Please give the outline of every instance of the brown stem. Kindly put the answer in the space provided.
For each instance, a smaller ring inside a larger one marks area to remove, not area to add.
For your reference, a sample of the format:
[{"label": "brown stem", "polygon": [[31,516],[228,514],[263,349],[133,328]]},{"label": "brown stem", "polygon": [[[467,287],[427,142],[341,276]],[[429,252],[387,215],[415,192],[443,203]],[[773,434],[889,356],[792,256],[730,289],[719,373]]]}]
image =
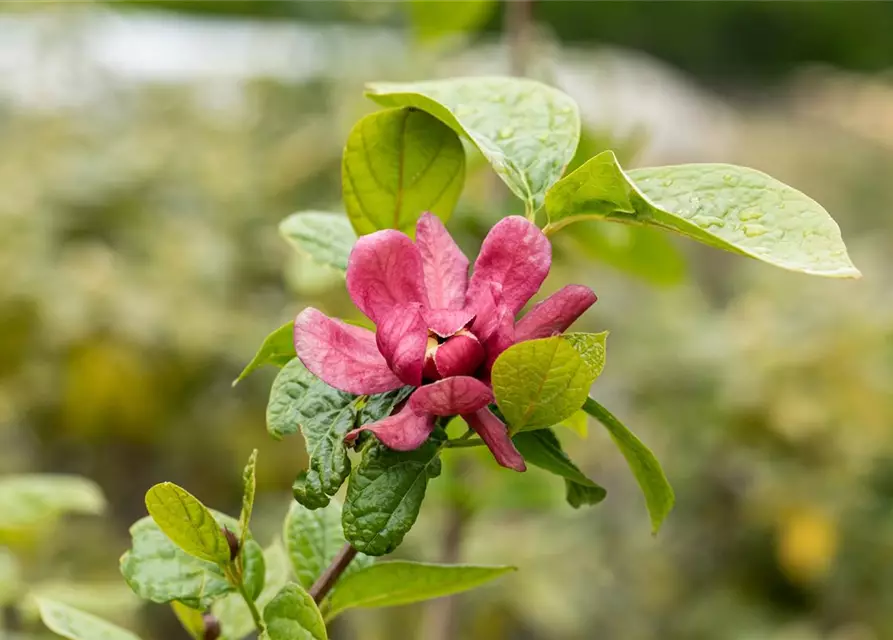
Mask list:
[{"label": "brown stem", "polygon": [[515,76],[525,76],[528,70],[530,54],[530,44],[533,28],[533,0],[510,0],[506,2],[504,30],[508,39],[511,74]]},{"label": "brown stem", "polygon": [[354,558],[358,552],[350,543],[346,543],[323,573],[312,586],[309,593],[316,603],[319,604],[329,592]]}]

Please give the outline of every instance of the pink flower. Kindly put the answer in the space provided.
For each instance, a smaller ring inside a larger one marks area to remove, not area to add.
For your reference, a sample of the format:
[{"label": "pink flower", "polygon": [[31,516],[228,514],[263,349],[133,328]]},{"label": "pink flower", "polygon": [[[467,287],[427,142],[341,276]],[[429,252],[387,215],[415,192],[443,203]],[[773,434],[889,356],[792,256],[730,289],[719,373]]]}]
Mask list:
[{"label": "pink flower", "polygon": [[438,218],[427,212],[418,221],[415,242],[397,230],[382,230],[360,238],[350,254],[346,286],[355,305],[377,325],[376,333],[328,317],[312,307],[300,312],[295,321],[294,337],[297,355],[308,370],[334,388],[353,394],[377,394],[410,385],[416,388],[402,408],[391,416],[350,432],[345,439],[353,441],[361,431],[371,431],[384,445],[397,450],[412,450],[422,445],[434,429],[436,417],[460,415],[482,439],[502,466],[524,472],[525,462],[512,443],[505,424],[487,408],[495,401],[489,381],[491,367],[499,354],[514,343],[563,333],[597,298],[589,288],[570,284],[535,306],[516,324],[513,318],[539,289],[551,265],[551,244],[538,227],[521,217],[507,217],[494,226],[486,238],[469,279],[468,261]]}]

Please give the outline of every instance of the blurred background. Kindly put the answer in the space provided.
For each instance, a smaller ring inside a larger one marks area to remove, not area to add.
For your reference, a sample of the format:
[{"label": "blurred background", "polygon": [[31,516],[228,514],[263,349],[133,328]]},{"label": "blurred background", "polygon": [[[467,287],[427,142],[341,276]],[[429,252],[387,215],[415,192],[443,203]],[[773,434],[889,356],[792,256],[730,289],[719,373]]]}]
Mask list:
[{"label": "blurred background", "polygon": [[[267,333],[310,304],[349,318],[354,313],[339,276],[296,255],[277,235],[277,222],[296,209],[340,210],[340,151],[352,123],[375,107],[361,96],[364,81],[518,73],[556,85],[579,101],[585,128],[578,161],[612,147],[626,166],[724,160],[763,170],[819,199],[839,222],[862,281],[832,281],[793,274],[660,233],[592,222],[571,226],[555,237],[556,262],[544,293],[575,281],[594,287],[600,301],[577,325],[583,330],[610,330],[608,366],[592,392],[655,450],[677,492],[677,505],[658,537],[651,537],[643,500],[623,460],[595,423],[587,436],[561,434],[571,456],[609,491],[604,504],[576,511],[564,503],[562,482],[535,469],[521,476],[498,469],[485,454],[452,451],[400,556],[516,564],[520,572],[454,601],[349,614],[332,629],[335,639],[883,640],[893,637],[893,165],[893,3],[471,2],[246,2],[0,2],[0,479],[23,473],[71,473],[95,480],[108,500],[104,512],[0,529],[0,596],[9,637],[41,638],[27,594],[46,593],[124,624],[152,640],[185,638],[168,607],[137,602],[117,572],[118,557],[129,546],[128,525],[145,514],[142,495],[156,481],[176,481],[219,510],[238,512],[241,467],[253,447],[260,449],[257,537],[265,544],[276,536],[295,474],[307,463],[300,438],[274,443],[264,431],[264,408],[275,369],[263,370],[231,389],[230,384]],[[471,256],[492,222],[521,208],[480,157],[472,155],[465,193],[449,226]],[[2,494],[0,509],[8,513],[17,497]],[[80,511],[100,512],[97,497]]]}]

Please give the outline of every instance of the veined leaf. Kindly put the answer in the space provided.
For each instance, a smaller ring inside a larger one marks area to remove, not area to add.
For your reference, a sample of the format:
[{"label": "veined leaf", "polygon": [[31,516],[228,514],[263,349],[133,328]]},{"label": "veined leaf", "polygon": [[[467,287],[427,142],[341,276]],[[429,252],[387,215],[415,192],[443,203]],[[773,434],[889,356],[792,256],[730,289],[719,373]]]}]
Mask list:
[{"label": "veined leaf", "polygon": [[[132,547],[120,559],[120,570],[131,589],[141,598],[158,603],[167,603],[179,601],[195,609],[204,609],[215,599],[235,590],[228,582],[218,564],[199,559],[183,551],[168,538],[151,517],[147,516],[133,524],[130,529]],[[226,527],[239,535],[238,521],[221,513],[211,512],[219,527]]]},{"label": "veined leaf", "polygon": [[350,132],[343,155],[342,168],[343,199],[349,220],[359,236],[390,227],[414,236],[415,223],[423,211],[430,211],[445,221],[449,218],[461,192],[465,173],[465,152],[456,133],[423,110],[398,108],[373,113],[360,120]]},{"label": "veined leaf", "polygon": [[243,472],[243,491],[242,508],[240,513],[239,526],[241,531],[240,544],[240,548],[243,547],[247,538],[256,492],[256,467],[258,450],[254,449]]},{"label": "veined leaf", "polygon": [[592,333],[576,332],[563,334],[561,337],[568,342],[577,352],[587,366],[591,378],[590,385],[601,373],[605,364],[607,331],[597,333]]},{"label": "veined leaf", "polygon": [[595,418],[607,428],[613,440],[627,461],[644,495],[651,520],[653,533],[657,533],[663,521],[671,510],[675,500],[674,493],[659,463],[653,454],[640,440],[603,406],[591,398],[587,398],[583,409]]},{"label": "veined leaf", "polygon": [[230,563],[230,548],[225,536],[208,508],[186,490],[170,482],[154,485],[146,494],[146,505],[151,517],[163,532],[180,548],[199,559],[225,566]]},{"label": "veined leaf", "polygon": [[528,212],[536,211],[542,204],[546,192],[560,177],[573,156],[580,136],[580,119],[577,104],[561,91],[532,80],[506,77],[470,77],[415,83],[374,83],[367,85],[367,96],[385,106],[415,107],[429,113],[472,141],[511,190],[524,201]]},{"label": "veined leaf", "polygon": [[428,480],[440,474],[440,443],[435,435],[417,450],[406,452],[394,451],[375,441],[371,441],[364,451],[362,460],[351,473],[342,516],[342,522],[345,537],[358,551],[373,556],[385,555],[396,549],[416,520],[426,492]]},{"label": "veined leaf", "polygon": [[491,378],[496,401],[509,426],[512,433],[524,430],[543,428],[553,425],[571,416],[580,408],[587,397],[592,380],[590,368],[569,341],[560,336],[526,341],[513,345],[499,356],[493,366]]},{"label": "veined leaf", "polygon": [[267,429],[275,437],[282,437],[300,429],[305,439],[309,460],[308,469],[300,473],[293,486],[295,499],[309,508],[319,508],[328,504],[330,497],[336,493],[350,473],[350,463],[343,437],[354,427],[361,399],[331,387],[311,374],[297,358],[282,369],[272,385],[267,411]]},{"label": "veined leaf", "polygon": [[41,619],[48,628],[58,635],[71,640],[139,640],[138,636],[131,632],[95,616],[61,603],[46,599],[39,599],[38,603]]},{"label": "veined leaf", "polygon": [[293,335],[293,321],[283,325],[267,336],[253,358],[233,382],[233,386],[257,369],[266,364],[282,367],[296,357]]},{"label": "veined leaf", "polygon": [[612,152],[605,150],[557,183],[545,198],[549,227],[556,230],[577,220],[598,219],[650,226],[671,230],[714,247],[746,255],[789,270],[830,277],[855,278],[861,275],[849,259],[839,228],[825,209],[803,193],[757,170],[728,164],[692,164],[623,171]]},{"label": "veined leaf", "polygon": [[288,584],[265,606],[263,616],[267,629],[266,633],[270,640],[327,640],[327,633],[322,616],[312,597],[297,584]]},{"label": "veined leaf", "polygon": [[357,238],[349,219],[343,214],[314,211],[307,211],[291,214],[279,224],[279,234],[300,253],[310,256],[314,261],[342,272],[346,272],[349,255]]},{"label": "veined leaf", "polygon": [[396,606],[437,598],[473,589],[510,572],[516,571],[515,567],[505,566],[446,565],[399,561],[391,561],[376,564],[356,572],[344,578],[332,594],[330,601],[329,618],[333,617],[347,609],[358,607],[366,608]]}]

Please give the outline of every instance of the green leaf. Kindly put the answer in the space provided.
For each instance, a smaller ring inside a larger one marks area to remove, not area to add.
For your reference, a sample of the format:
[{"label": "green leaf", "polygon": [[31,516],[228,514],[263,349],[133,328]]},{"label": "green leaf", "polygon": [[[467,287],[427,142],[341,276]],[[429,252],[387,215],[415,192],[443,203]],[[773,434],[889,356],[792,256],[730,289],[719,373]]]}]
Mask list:
[{"label": "green leaf", "polygon": [[789,270],[830,277],[855,278],[861,275],[849,258],[838,227],[825,209],[804,194],[754,169],[724,164],[695,164],[639,169],[624,173],[612,152],[606,150],[556,184],[546,197],[546,210],[552,231],[582,219],[599,219],[645,225],[671,230],[714,247],[746,255]]},{"label": "green leaf", "polygon": [[357,238],[349,219],[343,214],[314,211],[305,211],[290,215],[279,224],[279,234],[300,253],[309,256],[318,263],[342,272],[346,272],[349,255]]},{"label": "green leaf", "polygon": [[[196,609],[204,609],[216,598],[233,591],[234,587],[227,581],[221,568],[215,563],[201,560],[184,552],[169,539],[152,518],[147,516],[131,526],[132,548],[123,555],[120,562],[121,572],[131,589],[141,598],[158,603],[169,603],[176,600]],[[239,534],[238,521],[223,514],[212,512],[219,527],[226,527]]]},{"label": "green leaf", "polygon": [[474,31],[483,26],[493,14],[498,6],[497,0],[464,0],[460,3],[453,0],[411,0],[405,4],[409,12],[413,34],[416,39],[423,42],[436,40],[442,37]]},{"label": "green leaf", "polygon": [[268,640],[326,640],[328,636],[322,616],[312,597],[297,584],[288,584],[280,591],[264,609],[263,616],[267,629]]},{"label": "green leaf", "polygon": [[[336,501],[332,501],[325,508],[310,510],[294,501],[291,506],[283,525],[283,537],[290,561],[297,580],[308,591],[314,583],[335,558],[346,542],[343,534],[341,525],[342,511],[341,505]],[[364,554],[357,554],[342,576],[371,564],[374,559]]]},{"label": "green leaf", "polygon": [[367,608],[403,605],[445,596],[473,589],[507,573],[515,571],[516,567],[506,566],[444,565],[400,561],[390,561],[376,564],[354,573],[343,580],[331,596],[329,614],[330,618],[347,609],[359,607]]},{"label": "green leaf", "polygon": [[267,411],[267,429],[276,438],[296,432],[300,428],[305,438],[310,466],[298,476],[293,487],[295,499],[309,508],[319,508],[328,504],[330,496],[336,493],[350,472],[350,464],[343,438],[356,422],[360,398],[334,389],[308,372],[297,358],[282,369],[272,385]]},{"label": "green leaf", "polygon": [[138,636],[131,632],[110,623],[93,615],[52,600],[41,598],[38,603],[41,619],[50,630],[58,635],[71,640],[139,640]]},{"label": "green leaf", "polygon": [[243,573],[243,579],[247,593],[255,601],[264,588],[266,572],[264,551],[256,541],[248,539],[241,550]]},{"label": "green leaf", "polygon": [[590,479],[574,464],[563,450],[559,440],[550,428],[516,434],[513,438],[516,447],[527,462],[561,477],[565,479],[567,491],[567,500],[575,509],[584,504],[597,504],[606,498],[606,490]]},{"label": "green leaf", "polygon": [[252,514],[256,491],[256,467],[258,451],[254,449],[243,472],[243,491],[242,506],[240,514],[239,525],[241,531],[240,544],[240,548],[244,547],[248,534],[251,516]]},{"label": "green leaf", "polygon": [[[211,608],[212,614],[219,620],[223,634],[223,640],[240,640],[256,629],[251,613],[240,594],[236,593],[231,593],[214,602]],[[289,581],[290,577],[288,558],[282,545],[278,541],[263,551],[263,558],[266,571],[263,589],[255,599],[257,607],[262,610]]]},{"label": "green leaf", "polygon": [[264,365],[270,364],[281,368],[296,357],[293,334],[293,321],[283,325],[267,336],[254,357],[233,382],[233,387],[254,371]]},{"label": "green leaf", "polygon": [[572,158],[580,136],[580,121],[578,108],[573,99],[558,90],[532,80],[504,77],[472,77],[415,83],[374,83],[367,85],[367,96],[385,106],[412,106],[426,111],[472,141],[511,190],[524,201],[528,212],[535,211],[541,206],[547,190],[557,181]]},{"label": "green leaf", "polygon": [[173,601],[171,606],[175,615],[182,626],[194,640],[203,640],[205,633],[205,623],[202,611],[187,606],[179,602]]},{"label": "green leaf", "polygon": [[608,410],[591,398],[587,398],[583,408],[587,413],[595,418],[607,428],[613,440],[627,461],[644,495],[652,524],[652,531],[656,534],[665,518],[672,509],[675,499],[674,493],[659,463],[651,451]]},{"label": "green leaf", "polygon": [[370,424],[390,415],[395,407],[401,402],[407,399],[415,387],[407,386],[393,391],[369,396],[360,411],[357,424],[360,425]]},{"label": "green leaf", "polygon": [[359,236],[381,229],[394,228],[413,236],[416,219],[424,211],[430,211],[445,221],[449,218],[461,192],[465,173],[465,151],[457,135],[448,127],[427,113],[414,109],[389,109],[368,115],[359,121],[349,134],[342,160],[343,197],[348,218]]},{"label": "green leaf", "polygon": [[197,558],[225,566],[229,564],[231,552],[225,536],[208,508],[186,490],[170,482],[164,482],[151,487],[146,495],[145,502],[150,515],[165,534],[182,549]]},{"label": "green leaf", "polygon": [[559,425],[572,431],[585,440],[588,436],[588,414],[581,410],[579,410],[569,417],[559,423]]},{"label": "green leaf", "polygon": [[568,340],[556,336],[548,338],[525,341],[512,346],[501,354],[495,362],[492,371],[492,385],[497,404],[508,422],[511,432],[548,427],[570,417],[581,407],[587,396],[591,384],[590,367]]},{"label": "green leaf", "polygon": [[362,460],[351,473],[343,510],[342,521],[345,538],[359,551],[372,556],[380,556],[391,552],[398,547],[416,519],[426,492],[428,480],[440,475],[441,465],[439,456],[441,443],[436,435],[418,449],[408,452],[400,452],[389,449],[376,441],[371,441],[364,451]]},{"label": "green leaf", "polygon": [[9,541],[27,533],[35,528],[50,525],[61,515],[67,513],[77,513],[94,515],[102,513],[107,505],[101,490],[95,483],[88,479],[73,475],[37,474],[23,474],[21,475],[7,475],[0,478],[0,541]]},{"label": "green leaf", "polygon": [[609,332],[605,331],[598,333],[592,333],[576,332],[563,334],[561,337],[568,342],[578,353],[587,367],[591,379],[590,384],[600,375],[605,365],[606,349],[606,340]]}]

